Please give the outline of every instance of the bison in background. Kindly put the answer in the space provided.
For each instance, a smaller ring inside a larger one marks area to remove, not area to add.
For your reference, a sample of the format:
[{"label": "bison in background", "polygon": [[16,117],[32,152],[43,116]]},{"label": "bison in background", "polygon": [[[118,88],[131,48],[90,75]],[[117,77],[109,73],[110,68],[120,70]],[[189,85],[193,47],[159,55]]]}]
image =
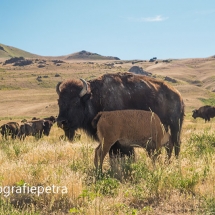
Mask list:
[{"label": "bison in background", "polygon": [[214,106],[206,105],[204,106],[203,106],[198,109],[193,110],[192,112],[193,112],[192,116],[195,120],[198,116],[199,117],[205,120],[205,124],[208,120],[209,122],[211,117],[212,118],[215,117],[215,108]]},{"label": "bison in background", "polygon": [[20,127],[20,131],[18,135],[18,138],[19,136],[20,140],[24,140],[26,137],[27,136],[35,136],[37,138],[41,138],[43,134],[47,136],[49,135],[52,125],[53,127],[53,122],[48,120],[36,120],[28,122],[27,122],[21,125]]},{"label": "bison in background", "polygon": [[2,138],[8,139],[8,136],[11,136],[12,139],[15,139],[19,132],[20,127],[18,123],[16,122],[9,122],[7,123],[2,125],[0,128],[2,136]]},{"label": "bison in background", "polygon": [[[106,74],[93,80],[86,81],[82,79],[71,79],[58,84],[56,87],[56,91],[59,96],[58,102],[59,108],[59,114],[57,120],[58,126],[63,129],[68,139],[72,140],[77,129],[80,128],[84,130],[92,137],[96,138],[96,130],[91,124],[92,121],[99,111],[104,111],[123,110],[127,109],[150,110],[154,112],[158,115],[166,130],[170,129],[171,133],[171,140],[175,150],[176,157],[178,157],[180,150],[180,139],[181,129],[184,117],[184,102],[179,92],[170,85],[162,81],[152,78],[140,75],[136,75],[129,73],[116,73],[114,74]],[[112,156],[119,152],[122,155],[128,155],[133,154],[134,150],[132,146],[123,146],[118,142],[112,146],[108,155]],[[171,154],[173,148],[169,148],[168,154]]]},{"label": "bison in background", "polygon": [[48,117],[42,119],[47,120],[48,120],[54,123],[56,122],[56,117],[52,116]]},{"label": "bison in background", "polygon": [[32,118],[32,120],[48,120],[53,122],[54,124],[56,121],[56,117],[52,116],[48,117],[42,119],[35,117]]},{"label": "bison in background", "polygon": [[[122,146],[126,145],[134,146],[138,146],[142,147],[146,149],[150,157],[155,161],[155,159],[160,152],[161,147],[169,143],[170,137],[169,133],[165,131],[165,129],[160,120],[158,116],[154,113],[149,111],[137,110],[123,110],[119,111],[107,111],[98,113],[96,117],[92,120],[92,126],[97,129],[97,133],[100,145],[96,148],[94,162],[96,168],[97,170],[99,165],[101,171],[103,162],[106,155],[109,151],[111,147],[115,142],[119,141]],[[171,154],[168,154],[169,158],[170,158]]]}]

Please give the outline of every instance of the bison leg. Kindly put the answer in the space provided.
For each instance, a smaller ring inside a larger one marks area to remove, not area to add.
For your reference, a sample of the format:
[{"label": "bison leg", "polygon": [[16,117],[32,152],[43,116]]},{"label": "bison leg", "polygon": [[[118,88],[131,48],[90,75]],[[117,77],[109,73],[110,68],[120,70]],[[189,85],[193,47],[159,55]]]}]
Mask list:
[{"label": "bison leg", "polygon": [[155,162],[156,156],[155,149],[146,149],[149,157],[153,160],[153,164]]},{"label": "bison leg", "polygon": [[95,153],[94,163],[97,170],[98,170],[98,166],[99,168],[102,173],[102,167],[104,159],[110,149],[110,148],[112,144],[113,143],[104,141],[104,143],[98,144],[100,145],[96,148]]},{"label": "bison leg", "polygon": [[20,141],[24,141],[26,136],[24,133],[23,135],[21,135],[19,136],[20,140]]},{"label": "bison leg", "polygon": [[75,135],[75,130],[71,129],[64,129],[65,136],[67,137],[69,141],[73,141],[72,140]]},{"label": "bison leg", "polygon": [[99,160],[98,162],[100,155],[99,157],[100,152],[101,148],[100,150],[101,144],[99,144],[99,145],[95,150],[94,164],[97,170],[98,168],[98,164]]},{"label": "bison leg", "polygon": [[38,135],[39,138],[43,138],[42,137],[43,132],[41,130]]},{"label": "bison leg", "polygon": [[[180,151],[180,127],[179,125],[177,126],[170,126],[171,132],[171,140],[174,147],[175,153],[176,158],[178,158]],[[169,158],[171,155],[171,148],[170,146],[169,151],[167,151]]]},{"label": "bison leg", "polygon": [[12,133],[12,139],[16,139],[16,134],[14,133],[16,132]]},{"label": "bison leg", "polygon": [[173,145],[171,139],[170,139],[169,143],[166,144],[165,147],[167,154],[169,160],[171,157],[172,152],[173,148]]},{"label": "bison leg", "polygon": [[147,143],[146,150],[147,152],[149,157],[152,159],[153,163],[154,164],[155,164],[155,160],[156,162],[158,156],[161,154],[161,150],[160,148],[156,148],[156,145],[158,144],[158,145],[162,145],[159,143],[155,144],[157,143],[155,142],[157,141],[150,141]]},{"label": "bison leg", "polygon": [[133,157],[135,157],[134,147],[130,146],[121,145],[118,140],[114,145],[111,146],[109,153],[110,158],[123,157],[125,157],[126,156],[130,158],[131,157],[135,158]]}]

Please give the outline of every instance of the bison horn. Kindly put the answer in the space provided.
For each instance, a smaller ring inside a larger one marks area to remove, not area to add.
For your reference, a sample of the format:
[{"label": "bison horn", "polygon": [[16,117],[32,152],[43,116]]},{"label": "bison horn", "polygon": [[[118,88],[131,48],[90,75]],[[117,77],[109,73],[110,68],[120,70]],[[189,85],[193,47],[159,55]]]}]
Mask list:
[{"label": "bison horn", "polygon": [[56,87],[56,91],[59,96],[60,93],[60,88],[59,88],[62,82],[58,82],[57,86]]},{"label": "bison horn", "polygon": [[79,94],[80,97],[82,97],[86,94],[88,90],[88,87],[87,83],[84,79],[80,79],[83,83],[84,86],[83,87],[80,93]]}]

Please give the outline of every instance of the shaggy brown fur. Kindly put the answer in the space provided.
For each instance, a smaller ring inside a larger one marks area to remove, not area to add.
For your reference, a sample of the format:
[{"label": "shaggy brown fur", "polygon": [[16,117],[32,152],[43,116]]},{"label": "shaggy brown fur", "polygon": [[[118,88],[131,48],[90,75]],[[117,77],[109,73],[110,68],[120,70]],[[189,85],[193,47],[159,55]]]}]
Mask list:
[{"label": "shaggy brown fur", "polygon": [[169,133],[165,131],[164,127],[159,118],[155,113],[149,111],[137,110],[121,110],[122,111],[99,112],[92,122],[92,126],[97,128],[97,135],[100,143],[95,152],[95,156],[94,163],[97,169],[98,167],[98,161],[100,164],[100,168],[102,168],[103,161],[106,155],[109,151],[112,145],[117,141],[119,141],[121,145],[138,146],[145,148],[150,156],[153,156],[154,160],[158,154],[154,151],[159,152],[160,148],[169,142],[170,138]]}]

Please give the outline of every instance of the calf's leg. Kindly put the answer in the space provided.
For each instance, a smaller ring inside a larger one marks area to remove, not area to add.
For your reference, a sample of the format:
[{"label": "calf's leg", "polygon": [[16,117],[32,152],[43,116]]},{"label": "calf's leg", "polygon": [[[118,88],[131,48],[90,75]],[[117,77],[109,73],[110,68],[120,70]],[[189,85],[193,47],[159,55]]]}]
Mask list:
[{"label": "calf's leg", "polygon": [[94,164],[97,170],[98,168],[99,167],[102,173],[102,165],[105,157],[109,151],[111,146],[114,142],[115,141],[109,141],[103,140],[105,141],[101,141],[103,142],[99,144],[99,145],[95,150]]}]

